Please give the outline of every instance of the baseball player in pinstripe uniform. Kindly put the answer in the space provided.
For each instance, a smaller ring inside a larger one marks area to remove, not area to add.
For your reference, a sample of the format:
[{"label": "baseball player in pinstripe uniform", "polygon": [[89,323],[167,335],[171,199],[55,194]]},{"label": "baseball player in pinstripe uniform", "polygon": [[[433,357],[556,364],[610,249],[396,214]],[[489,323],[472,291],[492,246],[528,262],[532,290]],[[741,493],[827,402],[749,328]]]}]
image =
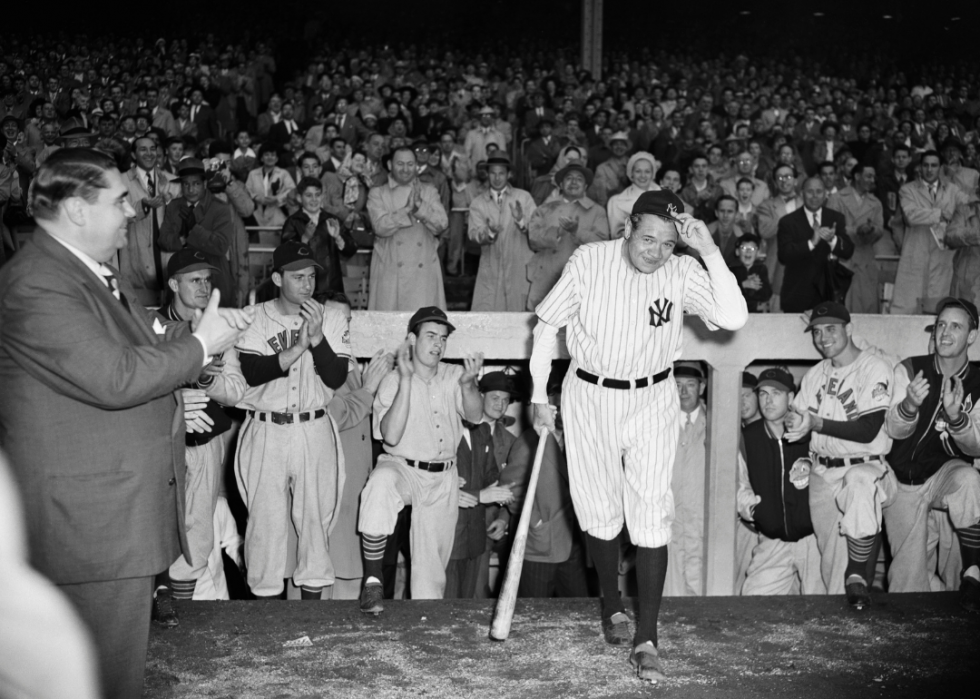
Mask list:
[{"label": "baseball player in pinstripe uniform", "polygon": [[[555,287],[538,306],[531,365],[535,424],[554,430],[554,408],[548,405],[546,387],[559,328],[564,326],[571,365],[563,387],[563,407],[571,496],[599,577],[602,599],[602,627],[607,643],[631,643],[628,621],[618,592],[619,534],[625,525],[638,549],[636,564],[639,598],[639,615],[629,660],[642,680],[657,681],[665,677],[657,652],[657,621],[664,583],[674,507],[669,487],[679,435],[679,401],[675,382],[667,381],[673,361],[680,356],[684,313],[698,314],[710,328],[739,329],[747,320],[746,304],[705,224],[684,212],[683,202],[671,191],[644,192],[634,204],[623,239],[584,245],[574,252]],[[701,254],[706,270],[692,257],[672,256],[679,237]]]},{"label": "baseball player in pinstripe uniform", "polygon": [[807,331],[811,332],[814,346],[825,359],[810,369],[804,377],[786,422],[785,441],[795,442],[809,434],[812,466],[809,482],[811,518],[821,556],[821,573],[829,595],[845,592],[849,603],[858,610],[871,604],[868,588],[872,579],[880,541],[882,506],[886,497],[882,482],[889,468],[884,458],[891,446],[891,441],[883,427],[893,388],[893,372],[889,363],[870,351],[857,349],[851,338],[852,330],[849,313],[842,304],[824,302],[813,309]]},{"label": "baseball player in pinstripe uniform", "polygon": [[[258,598],[279,597],[284,587],[288,517],[292,519],[298,535],[297,565],[292,577],[305,599],[319,599],[323,587],[334,583],[334,573],[328,551],[328,537],[336,516],[344,480],[344,459],[337,428],[325,408],[346,378],[351,354],[346,318],[340,310],[325,308],[313,299],[319,267],[309,246],[293,242],[280,245],[273,254],[273,281],[280,291],[280,296],[255,307],[255,321],[237,344],[242,375],[247,386],[237,407],[248,410],[239,438],[237,467],[238,483],[249,511],[245,548],[249,587]],[[288,490],[293,491],[292,512],[288,512]]]}]

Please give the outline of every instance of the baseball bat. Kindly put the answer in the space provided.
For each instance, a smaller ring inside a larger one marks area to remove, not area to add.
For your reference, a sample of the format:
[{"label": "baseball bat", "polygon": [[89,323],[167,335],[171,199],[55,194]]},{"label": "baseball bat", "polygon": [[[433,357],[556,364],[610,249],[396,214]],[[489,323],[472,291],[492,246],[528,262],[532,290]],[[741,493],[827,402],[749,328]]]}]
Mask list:
[{"label": "baseball bat", "polygon": [[547,429],[539,431],[539,439],[525,495],[524,503],[507,565],[506,574],[496,605],[489,636],[492,641],[506,641],[510,631],[524,559],[525,551],[537,484],[548,437]]}]

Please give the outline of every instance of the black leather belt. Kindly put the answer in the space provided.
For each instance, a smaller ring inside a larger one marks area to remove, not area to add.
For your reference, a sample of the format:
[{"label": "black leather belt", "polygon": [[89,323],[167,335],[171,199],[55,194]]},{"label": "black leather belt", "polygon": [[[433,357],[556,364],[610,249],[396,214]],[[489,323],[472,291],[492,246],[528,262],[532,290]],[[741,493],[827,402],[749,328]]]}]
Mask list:
[{"label": "black leather belt", "polygon": [[434,462],[418,461],[410,459],[405,459],[406,463],[411,466],[420,470],[431,472],[441,472],[449,469],[453,466],[454,462]]},{"label": "black leather belt", "polygon": [[624,390],[645,388],[645,387],[654,385],[666,379],[670,375],[671,369],[668,368],[650,377],[644,377],[634,380],[623,380],[607,378],[603,378],[585,371],[580,368],[576,370],[576,375],[581,379],[590,383],[608,388]]},{"label": "black leather belt", "polygon": [[324,417],[326,414],[326,409],[317,409],[319,410],[297,413],[284,413],[249,410],[249,414],[257,420],[265,422],[270,422],[277,425],[291,424],[295,422],[306,422]]},{"label": "black leather belt", "polygon": [[817,462],[822,465],[829,468],[835,468],[864,463],[877,462],[883,461],[883,457],[874,455],[862,457],[843,457],[839,458],[831,457],[825,457],[816,455]]}]

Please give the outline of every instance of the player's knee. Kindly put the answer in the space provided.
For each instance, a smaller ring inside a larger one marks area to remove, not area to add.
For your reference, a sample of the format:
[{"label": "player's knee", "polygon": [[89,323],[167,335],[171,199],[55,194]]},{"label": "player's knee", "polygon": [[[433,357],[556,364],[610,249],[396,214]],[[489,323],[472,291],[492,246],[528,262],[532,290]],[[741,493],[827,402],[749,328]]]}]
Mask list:
[{"label": "player's knee", "polygon": [[952,487],[958,491],[971,491],[980,496],[980,473],[972,465],[965,461],[961,461],[957,460],[949,475],[949,480]]},{"label": "player's knee", "polygon": [[863,464],[859,464],[851,467],[845,475],[843,481],[844,487],[860,487],[858,488],[872,487],[881,476],[881,469],[877,467]]}]

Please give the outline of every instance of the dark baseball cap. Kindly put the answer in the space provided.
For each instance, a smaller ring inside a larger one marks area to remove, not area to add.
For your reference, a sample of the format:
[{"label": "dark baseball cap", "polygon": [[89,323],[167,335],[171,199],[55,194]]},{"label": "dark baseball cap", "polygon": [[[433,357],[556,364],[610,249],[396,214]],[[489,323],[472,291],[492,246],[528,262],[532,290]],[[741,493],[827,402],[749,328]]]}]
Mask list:
[{"label": "dark baseball cap", "polygon": [[175,275],[206,269],[218,271],[213,265],[209,264],[203,253],[192,248],[185,248],[172,255],[167,265],[167,273],[169,278]]},{"label": "dark baseball cap", "polygon": [[815,325],[822,324],[847,324],[851,322],[851,318],[849,313],[843,305],[835,302],[822,302],[812,310],[809,322],[804,332],[810,331]]},{"label": "dark baseball cap", "polygon": [[478,385],[480,392],[485,393],[492,391],[503,391],[508,393],[513,397],[517,392],[516,384],[513,376],[507,374],[502,371],[494,371],[486,374],[479,380]]},{"label": "dark baseball cap", "polygon": [[957,307],[963,309],[968,315],[972,323],[972,327],[976,328],[980,327],[980,315],[975,304],[963,298],[949,297],[945,297],[937,304],[936,311],[937,317],[945,309],[951,307]]},{"label": "dark baseball cap", "polygon": [[796,392],[795,383],[791,374],[783,369],[775,368],[770,368],[762,372],[758,379],[758,388],[769,386],[789,392]]},{"label": "dark baseball cap", "polygon": [[307,245],[294,241],[281,244],[273,253],[273,269],[278,270],[290,271],[302,269],[312,266],[323,269],[321,265],[314,259],[312,249]]},{"label": "dark baseball cap", "polygon": [[742,388],[756,388],[758,384],[758,378],[753,374],[749,372],[745,371],[742,375]]},{"label": "dark baseball cap", "polygon": [[679,361],[674,364],[673,372],[675,377],[693,377],[704,381],[705,375],[702,367],[699,362],[685,361]]},{"label": "dark baseball cap", "polygon": [[673,221],[676,215],[685,212],[683,201],[675,194],[667,190],[660,190],[656,191],[647,191],[641,194],[634,204],[631,213],[635,215],[642,214],[652,214]]},{"label": "dark baseball cap", "polygon": [[448,326],[450,334],[455,330],[455,326],[450,323],[446,314],[443,310],[437,307],[423,307],[414,313],[409,322],[408,327],[408,332],[415,332],[419,325],[426,322],[435,322]]}]

